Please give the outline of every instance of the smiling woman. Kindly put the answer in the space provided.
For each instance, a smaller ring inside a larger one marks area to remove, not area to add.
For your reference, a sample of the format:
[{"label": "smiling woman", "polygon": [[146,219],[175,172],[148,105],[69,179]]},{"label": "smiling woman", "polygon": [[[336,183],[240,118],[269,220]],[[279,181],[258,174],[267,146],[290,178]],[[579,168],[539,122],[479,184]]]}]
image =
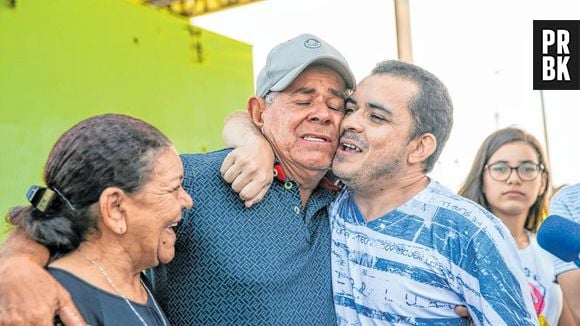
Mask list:
[{"label": "smiling woman", "polygon": [[87,322],[92,325],[124,324],[167,325],[166,318],[149,291],[141,271],[173,259],[176,236],[173,228],[180,222],[182,210],[192,207],[191,197],[182,189],[183,169],[179,157],[168,139],[156,128],[138,119],[118,114],[107,114],[86,119],[64,133],[58,140],[50,152],[44,171],[46,187],[32,186],[27,194],[31,206],[13,208],[9,214],[10,220],[24,229],[29,236],[49,249],[51,258],[48,270],[70,293],[74,302]]}]

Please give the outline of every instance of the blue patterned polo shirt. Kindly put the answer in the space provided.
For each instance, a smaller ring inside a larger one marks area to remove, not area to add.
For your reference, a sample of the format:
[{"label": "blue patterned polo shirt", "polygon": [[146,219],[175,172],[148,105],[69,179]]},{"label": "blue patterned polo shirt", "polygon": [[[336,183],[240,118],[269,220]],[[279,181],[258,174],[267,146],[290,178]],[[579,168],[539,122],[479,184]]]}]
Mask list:
[{"label": "blue patterned polo shirt", "polygon": [[152,274],[156,297],[173,325],[333,325],[335,320],[331,286],[329,219],[326,206],[335,198],[335,193],[319,188],[311,196],[307,205],[303,209],[297,184],[291,181],[274,181],[270,190],[261,202],[248,209],[220,176],[219,168],[229,149],[205,154],[181,155],[184,166],[184,188],[193,197],[194,207],[186,212],[177,232],[176,255],[171,263],[156,268]]}]

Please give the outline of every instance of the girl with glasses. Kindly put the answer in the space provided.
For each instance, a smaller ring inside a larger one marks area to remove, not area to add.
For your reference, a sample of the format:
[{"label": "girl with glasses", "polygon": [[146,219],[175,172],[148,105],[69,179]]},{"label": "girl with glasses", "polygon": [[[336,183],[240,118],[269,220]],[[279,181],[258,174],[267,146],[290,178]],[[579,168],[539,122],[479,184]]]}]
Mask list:
[{"label": "girl with glasses", "polygon": [[486,138],[479,149],[466,179],[460,190],[459,194],[476,202],[501,219],[511,233],[517,245],[523,268],[528,280],[537,314],[541,325],[572,325],[573,321],[559,285],[555,283],[552,257],[538,245],[535,235],[548,207],[551,175],[548,162],[541,145],[535,137],[521,129],[513,128],[506,128],[494,132]]}]

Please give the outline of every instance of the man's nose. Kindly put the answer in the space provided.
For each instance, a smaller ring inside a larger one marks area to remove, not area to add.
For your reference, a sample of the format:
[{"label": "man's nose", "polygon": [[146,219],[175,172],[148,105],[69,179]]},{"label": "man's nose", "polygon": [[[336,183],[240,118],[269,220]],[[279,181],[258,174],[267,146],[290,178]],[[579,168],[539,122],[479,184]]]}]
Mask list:
[{"label": "man's nose", "polygon": [[327,106],[325,102],[321,100],[317,100],[313,106],[312,111],[309,116],[309,120],[315,122],[322,124],[328,124],[331,120],[331,115],[330,111],[331,109]]},{"label": "man's nose", "polygon": [[348,131],[361,132],[362,130],[362,126],[358,112],[359,111],[355,111],[344,117],[341,124],[341,131]]}]

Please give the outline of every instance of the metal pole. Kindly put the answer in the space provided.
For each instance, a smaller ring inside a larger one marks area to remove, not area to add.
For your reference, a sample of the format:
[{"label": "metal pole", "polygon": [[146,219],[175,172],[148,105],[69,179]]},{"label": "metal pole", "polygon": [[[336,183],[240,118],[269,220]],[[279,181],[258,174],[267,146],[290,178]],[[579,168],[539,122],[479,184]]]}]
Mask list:
[{"label": "metal pole", "polygon": [[411,63],[413,62],[411,36],[410,19],[409,0],[394,0],[395,7],[396,29],[397,33],[397,37],[398,57],[400,61]]},{"label": "metal pole", "polygon": [[542,114],[543,128],[546,155],[549,162],[550,162],[550,157],[549,146],[548,137],[547,124],[546,117],[545,104],[543,90],[539,90],[540,93],[541,105]]}]

